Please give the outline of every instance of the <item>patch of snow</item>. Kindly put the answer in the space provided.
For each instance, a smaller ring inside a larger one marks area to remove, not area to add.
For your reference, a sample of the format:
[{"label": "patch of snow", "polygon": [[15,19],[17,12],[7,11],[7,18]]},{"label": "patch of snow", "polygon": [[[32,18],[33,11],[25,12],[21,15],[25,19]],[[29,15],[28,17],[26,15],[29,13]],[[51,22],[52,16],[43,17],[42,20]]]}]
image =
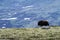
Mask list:
[{"label": "patch of snow", "polygon": [[24,20],[30,20],[30,18],[24,18]]},{"label": "patch of snow", "polygon": [[2,24],[5,25],[7,24]]},{"label": "patch of snow", "polygon": [[34,6],[32,5],[28,5],[30,6],[21,7],[24,8],[30,8]]},{"label": "patch of snow", "polygon": [[5,29],[3,28],[7,28],[3,26],[2,28]]},{"label": "patch of snow", "polygon": [[4,19],[0,19],[1,20],[16,20],[18,18],[2,18]]}]

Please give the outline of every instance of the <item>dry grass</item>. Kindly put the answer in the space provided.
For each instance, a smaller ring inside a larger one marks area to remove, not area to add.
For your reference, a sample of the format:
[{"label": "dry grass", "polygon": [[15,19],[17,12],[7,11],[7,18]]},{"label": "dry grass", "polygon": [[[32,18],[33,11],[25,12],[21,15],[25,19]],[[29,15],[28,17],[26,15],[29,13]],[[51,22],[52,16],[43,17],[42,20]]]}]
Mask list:
[{"label": "dry grass", "polygon": [[10,28],[4,29],[0,29],[0,38],[1,38],[4,39],[2,38],[8,39],[6,38],[11,38],[11,40],[60,40],[60,27],[51,27],[50,29],[46,29],[36,28]]}]

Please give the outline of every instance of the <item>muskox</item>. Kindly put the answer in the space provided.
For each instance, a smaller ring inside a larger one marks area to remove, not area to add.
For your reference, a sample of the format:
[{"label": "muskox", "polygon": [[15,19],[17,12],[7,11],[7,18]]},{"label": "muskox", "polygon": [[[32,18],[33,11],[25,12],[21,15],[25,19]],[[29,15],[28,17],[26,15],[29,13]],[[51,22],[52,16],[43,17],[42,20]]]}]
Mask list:
[{"label": "muskox", "polygon": [[38,26],[42,27],[43,28],[49,28],[49,22],[45,20],[42,20],[38,22]]}]

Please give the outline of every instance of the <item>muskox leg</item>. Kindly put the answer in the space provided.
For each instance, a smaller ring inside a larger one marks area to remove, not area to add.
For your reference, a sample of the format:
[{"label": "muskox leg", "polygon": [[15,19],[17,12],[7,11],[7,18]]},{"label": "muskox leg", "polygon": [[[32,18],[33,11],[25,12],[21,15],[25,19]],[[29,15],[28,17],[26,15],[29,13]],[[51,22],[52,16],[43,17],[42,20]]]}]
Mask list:
[{"label": "muskox leg", "polygon": [[48,26],[42,26],[42,29],[50,29],[50,27]]}]

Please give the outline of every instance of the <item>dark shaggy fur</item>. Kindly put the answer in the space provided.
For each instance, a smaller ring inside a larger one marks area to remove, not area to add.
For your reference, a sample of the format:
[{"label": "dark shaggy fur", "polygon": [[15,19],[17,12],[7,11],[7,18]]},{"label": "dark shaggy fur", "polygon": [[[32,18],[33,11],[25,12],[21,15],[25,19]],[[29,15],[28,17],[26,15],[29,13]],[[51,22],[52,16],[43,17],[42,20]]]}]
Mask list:
[{"label": "dark shaggy fur", "polygon": [[38,26],[49,26],[49,25],[48,21],[42,20],[38,22]]}]

